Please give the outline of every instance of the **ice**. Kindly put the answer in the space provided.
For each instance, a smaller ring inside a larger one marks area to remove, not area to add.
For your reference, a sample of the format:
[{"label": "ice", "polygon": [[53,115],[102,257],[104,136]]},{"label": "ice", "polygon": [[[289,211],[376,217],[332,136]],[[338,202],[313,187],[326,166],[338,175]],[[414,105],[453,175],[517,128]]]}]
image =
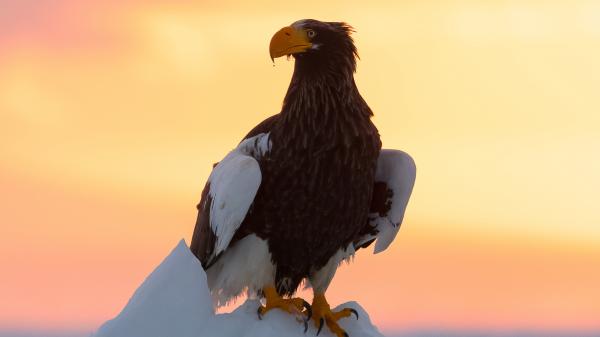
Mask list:
[{"label": "ice", "polygon": [[[304,334],[303,324],[298,322],[293,316],[278,310],[269,311],[260,321],[255,313],[260,303],[256,300],[248,300],[231,313],[223,314],[215,314],[206,281],[206,276],[199,262],[190,251],[183,239],[153,272],[147,278],[135,292],[125,307],[117,317],[104,323],[93,336],[98,337],[248,337],[315,336],[316,330],[311,321],[308,331]],[[357,302],[348,302],[339,307],[352,307],[358,311],[360,319],[346,318],[339,322],[351,337],[383,337],[371,323],[367,313]],[[325,326],[319,336],[330,337],[332,335]]]}]

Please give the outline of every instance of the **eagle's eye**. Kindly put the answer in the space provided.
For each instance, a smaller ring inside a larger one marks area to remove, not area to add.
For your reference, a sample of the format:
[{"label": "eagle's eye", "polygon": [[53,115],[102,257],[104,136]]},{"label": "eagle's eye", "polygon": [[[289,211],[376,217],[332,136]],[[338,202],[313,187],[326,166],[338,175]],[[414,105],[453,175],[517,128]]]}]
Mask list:
[{"label": "eagle's eye", "polygon": [[314,30],[310,29],[308,29],[307,32],[307,36],[312,39],[313,38],[316,36],[316,32]]}]

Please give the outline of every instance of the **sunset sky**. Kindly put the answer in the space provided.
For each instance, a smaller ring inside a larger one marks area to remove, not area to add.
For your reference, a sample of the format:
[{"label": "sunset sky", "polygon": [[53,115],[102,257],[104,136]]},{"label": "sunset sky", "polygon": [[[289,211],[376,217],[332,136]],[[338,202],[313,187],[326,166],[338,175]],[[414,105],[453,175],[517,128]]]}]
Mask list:
[{"label": "sunset sky", "polygon": [[348,22],[356,28],[355,39],[361,58],[356,76],[357,85],[373,111],[385,148],[401,149],[413,155],[418,168],[417,180],[402,229],[390,249],[378,255],[362,250],[352,264],[341,267],[328,293],[331,304],[357,299],[381,330],[388,333],[420,329],[507,331],[600,331],[600,3],[596,1],[259,1],[150,1],[0,0],[0,334],[5,331],[91,332],[120,311],[134,290],[181,238],[191,239],[200,192],[211,169],[255,124],[279,110],[293,70],[293,60],[269,60],[268,41],[277,30],[301,18]]}]

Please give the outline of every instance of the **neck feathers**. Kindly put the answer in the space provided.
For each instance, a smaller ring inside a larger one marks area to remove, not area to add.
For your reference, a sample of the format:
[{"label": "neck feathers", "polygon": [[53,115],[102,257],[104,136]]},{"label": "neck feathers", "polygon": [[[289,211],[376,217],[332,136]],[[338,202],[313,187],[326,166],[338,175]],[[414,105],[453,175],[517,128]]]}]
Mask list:
[{"label": "neck feathers", "polygon": [[348,147],[359,138],[363,137],[362,133],[376,134],[376,130],[370,120],[372,112],[358,91],[352,73],[340,77],[329,73],[324,73],[320,76],[309,76],[296,70],[285,98],[281,114],[281,133],[277,132],[283,141],[290,146],[298,146],[302,148],[317,147],[328,147],[342,145]]}]

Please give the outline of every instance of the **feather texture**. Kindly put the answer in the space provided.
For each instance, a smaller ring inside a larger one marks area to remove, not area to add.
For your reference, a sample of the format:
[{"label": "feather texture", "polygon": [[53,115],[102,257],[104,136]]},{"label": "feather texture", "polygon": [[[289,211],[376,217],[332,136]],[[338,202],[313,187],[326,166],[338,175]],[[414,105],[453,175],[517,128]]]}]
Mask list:
[{"label": "feather texture", "polygon": [[376,230],[363,236],[355,244],[356,247],[360,247],[369,243],[376,239],[376,243],[374,251],[375,254],[383,251],[391,244],[399,230],[402,223],[409,199],[415,182],[416,174],[416,167],[413,159],[405,152],[398,150],[382,149],[377,162],[377,168],[375,176],[376,186],[379,185],[380,189],[373,197],[379,199],[375,208],[372,206],[368,224]]},{"label": "feather texture", "polygon": [[334,275],[340,261],[377,239],[376,251],[385,250],[393,240],[402,221],[415,178],[414,162],[405,152],[390,150],[381,151],[381,142],[378,131],[370,119],[374,114],[361,96],[354,80],[357,53],[351,36],[352,28],[345,23],[302,20],[293,25],[298,29],[310,29],[317,32],[311,43],[319,46],[295,55],[294,73],[280,113],[265,120],[250,131],[240,145],[215,166],[203,192],[191,248],[207,270],[213,294],[218,293],[219,304],[240,293],[245,286],[251,292],[258,292],[263,285],[275,285],[281,295],[291,295],[304,279],[308,278],[319,291],[325,291]]},{"label": "feather texture", "polygon": [[191,246],[193,252],[198,256],[205,267],[211,265],[215,258],[228,247],[233,237],[245,218],[253,202],[262,180],[261,170],[257,160],[270,150],[269,135],[264,132],[253,137],[244,140],[222,160],[215,166],[208,180],[199,205],[199,214],[196,227]]}]

